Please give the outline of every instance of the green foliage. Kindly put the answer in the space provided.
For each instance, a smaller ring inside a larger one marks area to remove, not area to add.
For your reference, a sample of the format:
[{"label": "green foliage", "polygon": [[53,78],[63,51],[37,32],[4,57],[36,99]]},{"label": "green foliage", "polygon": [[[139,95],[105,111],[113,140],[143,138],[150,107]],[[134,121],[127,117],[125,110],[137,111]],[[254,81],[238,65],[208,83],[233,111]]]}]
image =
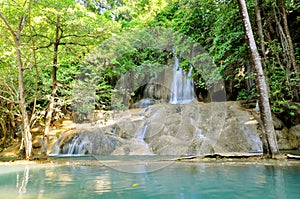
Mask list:
[{"label": "green foliage", "polygon": [[254,88],[253,87],[250,91],[246,89],[243,89],[239,91],[237,98],[237,100],[250,100],[256,97],[257,95],[256,89]]},{"label": "green foliage", "polygon": [[[121,99],[114,99],[120,97],[123,95],[130,97],[139,86],[144,84],[164,67],[170,58],[170,51],[166,50],[161,46],[166,35],[164,35],[165,31],[149,28],[138,30],[138,29],[127,32],[120,35],[116,35],[110,39],[104,42],[90,54],[85,67],[89,68],[88,73],[92,75],[90,77],[92,80],[96,74],[100,79],[95,83],[97,86],[96,93],[97,103],[103,103],[107,106],[111,106],[111,108],[123,109],[123,106],[128,107],[128,98]],[[128,78],[122,84],[122,78],[128,74]],[[159,31],[161,31],[161,37],[154,38],[156,34],[160,35]],[[124,86],[128,89],[122,90]],[[120,102],[125,103],[121,106]],[[126,81],[132,81],[133,82],[126,82]]]},{"label": "green foliage", "polygon": [[[176,1],[173,3],[168,5],[162,12],[157,15],[154,25],[160,25],[170,27],[181,35],[181,38],[187,38],[193,40],[194,42],[202,45],[203,49],[199,50],[199,46],[197,50],[200,55],[197,55],[189,62],[195,65],[193,75],[196,80],[196,86],[201,88],[208,89],[214,84],[218,83],[222,78],[225,79],[231,75],[232,75],[230,71],[235,71],[234,67],[239,63],[243,62],[242,56],[247,50],[243,38],[244,40],[242,25],[239,19],[239,13],[237,4],[230,1],[228,2],[219,2],[211,0],[204,0],[198,1],[194,0],[190,1],[186,0],[187,1]],[[185,44],[181,45],[179,41],[176,47],[181,51],[188,51]],[[237,46],[240,50],[236,50]],[[189,63],[185,62],[185,66]]]},{"label": "green foliage", "polygon": [[[101,1],[85,0],[80,5],[73,0],[59,1],[48,0],[42,1],[25,1],[31,5],[27,11],[22,0],[12,1],[5,0],[0,2],[0,12],[4,13],[14,29],[18,28],[19,15],[28,14],[21,42],[22,59],[24,66],[24,74],[26,101],[29,106],[28,111],[32,111],[35,98],[37,102],[34,118],[43,120],[48,101],[48,97],[51,92],[54,50],[53,45],[56,41],[56,30],[59,29],[58,67],[57,76],[59,86],[55,100],[58,104],[57,117],[61,117],[59,112],[69,110],[72,103],[78,121],[84,121],[95,107],[104,105],[113,106],[118,110],[122,110],[126,108],[124,101],[116,96],[123,94],[133,97],[135,90],[167,65],[172,65],[174,53],[181,59],[180,66],[187,71],[192,66],[194,71],[193,76],[196,86],[202,89],[208,90],[224,79],[227,87],[234,91],[230,100],[252,99],[256,97],[256,86],[248,87],[247,82],[254,79],[251,69],[240,74],[243,69],[251,65],[238,8],[236,1],[194,0],[122,0],[118,1],[108,0]],[[270,99],[274,113],[287,114],[292,118],[296,112],[292,101],[296,99],[295,88],[299,88],[299,80],[292,68],[288,68],[285,59],[285,52],[274,18],[274,7],[277,2],[265,1],[261,5],[264,23],[265,45],[268,53],[265,68],[265,73],[268,78],[270,90]],[[18,79],[12,38],[1,20],[0,25],[0,115],[8,116],[8,111],[12,111],[15,116],[19,115],[18,98]],[[285,1],[287,12],[292,20],[289,24],[295,48],[296,60],[299,65],[299,32],[297,28],[299,24],[299,4],[294,1]],[[133,81],[128,83],[130,88],[126,90],[115,91],[121,78],[125,74],[131,75]],[[254,1],[247,3],[253,28],[256,32],[255,9]],[[8,106],[11,102],[15,103],[12,109]]]}]

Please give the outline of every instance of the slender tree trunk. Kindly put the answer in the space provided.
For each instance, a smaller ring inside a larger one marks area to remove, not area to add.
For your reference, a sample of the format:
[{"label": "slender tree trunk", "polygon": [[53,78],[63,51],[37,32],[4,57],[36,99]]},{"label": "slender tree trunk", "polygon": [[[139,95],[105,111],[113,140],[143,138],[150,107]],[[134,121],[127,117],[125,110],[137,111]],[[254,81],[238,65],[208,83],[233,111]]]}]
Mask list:
[{"label": "slender tree trunk", "polygon": [[[296,62],[296,60],[295,56],[293,43],[291,38],[289,29],[288,24],[287,16],[285,7],[285,3],[284,0],[279,0],[280,8],[282,16],[284,33],[285,33],[288,45],[288,52],[291,62],[291,64],[293,68],[296,73],[296,76],[299,80],[300,76],[300,70]],[[299,89],[299,86],[296,86],[296,88],[294,88],[295,94],[296,95],[295,97],[298,102],[300,97],[299,95],[300,91]]]},{"label": "slender tree trunk", "polygon": [[245,0],[238,0],[239,7],[242,18],[245,34],[246,40],[248,44],[250,52],[250,58],[255,70],[256,85],[259,97],[259,106],[260,110],[261,118],[263,125],[265,136],[262,136],[267,140],[263,140],[263,144],[268,146],[263,146],[264,154],[269,157],[275,158],[275,156],[279,154],[279,151],[276,138],[269,102],[267,85],[265,79],[262,66],[261,61],[256,45],[254,38],[248,13],[246,5]]},{"label": "slender tree trunk", "polygon": [[31,159],[33,154],[32,151],[32,137],[31,135],[29,122],[28,115],[26,109],[26,105],[24,93],[24,89],[23,72],[20,48],[19,41],[17,38],[16,48],[17,46],[16,55],[18,63],[18,81],[19,85],[20,103],[22,115],[23,130],[22,135],[22,141],[19,152],[19,158],[23,160],[24,150],[25,152],[25,158],[27,159]]},{"label": "slender tree trunk", "polygon": [[[36,112],[36,107],[38,92],[38,88],[39,72],[37,64],[36,50],[35,47],[35,40],[33,38],[33,34],[31,22],[31,10],[29,5],[28,19],[29,18],[28,22],[30,34],[30,39],[32,42],[33,61],[34,65],[33,65],[35,69],[36,73],[35,74],[35,93],[33,105],[31,115],[30,122],[29,122],[31,127],[33,127],[35,123],[38,120],[34,120],[35,110]],[[31,1],[30,2],[31,4]]]},{"label": "slender tree trunk", "polygon": [[12,28],[5,16],[0,11],[0,17],[4,22],[8,30],[11,34],[14,40],[16,51],[16,58],[18,69],[18,75],[19,93],[20,105],[22,116],[22,126],[23,124],[22,138],[21,145],[19,151],[18,158],[22,159],[26,158],[28,160],[32,159],[33,154],[32,147],[32,136],[30,130],[30,126],[28,116],[26,109],[26,105],[24,91],[23,69],[23,65],[21,57],[20,43],[21,31],[23,30],[26,20],[26,15],[21,17],[19,25],[17,30],[15,32]]},{"label": "slender tree trunk", "polygon": [[262,22],[261,15],[261,10],[260,8],[261,0],[256,0],[255,12],[256,16],[257,26],[257,31],[259,38],[259,43],[261,48],[261,52],[263,57],[263,65],[266,66],[266,62],[267,60],[266,56],[265,43],[264,45],[265,41],[264,38]]},{"label": "slender tree trunk", "polygon": [[[50,129],[52,117],[55,107],[55,96],[57,89],[58,85],[57,84],[57,66],[58,54],[58,50],[60,38],[59,32],[60,30],[60,17],[61,16],[57,15],[56,30],[56,36],[54,44],[53,66],[52,69],[52,90],[51,95],[49,100],[49,104],[48,111],[46,117],[46,121],[44,133],[44,137],[48,138],[49,136]],[[46,143],[44,138],[44,140],[43,145],[41,153],[42,158],[45,158],[47,155],[47,141]]]},{"label": "slender tree trunk", "polygon": [[289,47],[289,53],[291,61],[292,67],[294,68],[295,72],[300,73],[300,70],[296,63],[296,60],[294,52],[294,48],[292,40],[290,34],[286,12],[285,5],[283,0],[280,0],[280,6],[283,22],[283,26],[284,32],[286,36]]}]

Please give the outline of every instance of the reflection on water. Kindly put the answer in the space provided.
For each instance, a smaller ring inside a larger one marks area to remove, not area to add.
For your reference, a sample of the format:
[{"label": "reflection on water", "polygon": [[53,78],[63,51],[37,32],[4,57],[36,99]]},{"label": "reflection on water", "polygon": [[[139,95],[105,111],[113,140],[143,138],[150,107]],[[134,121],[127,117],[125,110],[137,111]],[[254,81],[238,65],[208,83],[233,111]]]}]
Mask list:
[{"label": "reflection on water", "polygon": [[0,198],[108,198],[259,198],[298,198],[300,191],[300,166],[280,166],[246,165],[235,166],[223,164],[213,165],[200,163],[182,164],[175,163],[175,164],[153,172],[135,173],[127,173],[106,167],[65,165],[47,166],[35,166],[31,165],[23,166],[0,166]]},{"label": "reflection on water", "polygon": [[22,176],[21,180],[18,173],[16,177],[17,177],[16,187],[17,187],[20,194],[22,194],[26,193],[26,189],[29,178],[29,167],[27,166],[25,166],[23,174],[23,178]]}]

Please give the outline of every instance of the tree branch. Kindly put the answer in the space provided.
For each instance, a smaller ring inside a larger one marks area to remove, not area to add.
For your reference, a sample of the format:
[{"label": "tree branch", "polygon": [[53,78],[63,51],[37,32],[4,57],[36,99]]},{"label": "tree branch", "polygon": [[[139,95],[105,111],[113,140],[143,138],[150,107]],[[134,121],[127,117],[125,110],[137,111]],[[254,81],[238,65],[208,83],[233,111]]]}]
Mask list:
[{"label": "tree branch", "polygon": [[41,46],[34,48],[34,50],[45,49],[43,48],[48,48],[54,44],[51,42],[49,44],[45,46]]},{"label": "tree branch", "polygon": [[15,103],[19,103],[19,102],[12,100],[1,95],[0,94],[0,98],[1,98],[9,102]]},{"label": "tree branch", "polygon": [[83,44],[74,42],[60,42],[59,45],[72,45],[85,46],[89,46],[87,44]]},{"label": "tree branch", "polygon": [[87,37],[92,38],[97,38],[99,37],[88,34],[81,35],[73,34],[68,34],[70,35],[65,35],[60,38],[64,38],[73,37],[79,38],[83,38]]},{"label": "tree branch", "polygon": [[11,33],[13,36],[14,37],[16,37],[16,33],[15,32],[10,25],[8,21],[2,12],[0,12],[0,16],[1,18],[4,22],[8,29]]},{"label": "tree branch", "polygon": [[51,40],[48,36],[39,34],[33,34],[32,37],[41,37],[46,39]]}]

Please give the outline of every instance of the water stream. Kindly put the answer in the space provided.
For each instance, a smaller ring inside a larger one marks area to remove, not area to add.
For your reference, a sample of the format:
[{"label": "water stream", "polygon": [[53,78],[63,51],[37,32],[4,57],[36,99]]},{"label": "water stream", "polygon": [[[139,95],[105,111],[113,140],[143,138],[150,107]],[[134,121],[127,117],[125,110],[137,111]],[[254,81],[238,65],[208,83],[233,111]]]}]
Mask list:
[{"label": "water stream", "polygon": [[75,137],[74,136],[72,143],[70,143],[67,154],[69,155],[76,154],[80,154],[82,155],[87,154],[91,154],[91,147],[90,142],[87,136],[83,137],[79,136]]},{"label": "water stream", "polygon": [[134,142],[131,144],[135,146],[132,147],[133,152],[130,153],[130,155],[153,155],[153,153],[150,146],[145,141],[148,125],[146,124],[141,128],[139,129],[137,134],[134,138]]},{"label": "water stream", "polygon": [[173,77],[173,79],[171,89],[171,95],[169,103],[174,104],[188,104],[194,101],[195,101],[194,86],[193,80],[191,76],[192,74],[192,66],[190,69],[188,73],[187,73],[182,69],[184,68],[179,67],[179,60],[178,58],[175,54],[174,56]]},{"label": "water stream", "polygon": [[140,128],[136,137],[137,140],[141,143],[145,143],[144,139],[145,139],[146,134],[148,126],[147,124],[145,125],[141,128]]}]

